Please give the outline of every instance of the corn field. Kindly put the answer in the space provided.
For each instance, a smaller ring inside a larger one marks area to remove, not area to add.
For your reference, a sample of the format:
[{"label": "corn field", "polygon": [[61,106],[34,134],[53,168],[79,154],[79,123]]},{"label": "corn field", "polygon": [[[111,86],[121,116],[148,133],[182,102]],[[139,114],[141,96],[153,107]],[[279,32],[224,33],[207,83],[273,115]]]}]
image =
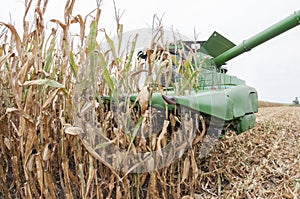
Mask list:
[{"label": "corn field", "polygon": [[[225,137],[219,140],[207,156],[203,157],[199,151],[201,144],[197,143],[189,148],[179,145],[172,150],[173,155],[179,153],[179,158],[155,168],[151,163],[158,160],[150,160],[146,163],[130,160],[129,168],[122,167],[121,157],[142,152],[147,155],[166,146],[173,138],[165,128],[170,124],[173,133],[178,118],[163,118],[163,130],[148,139],[139,134],[138,128],[146,128],[145,123],[147,116],[152,113],[148,105],[149,95],[154,92],[164,92],[160,86],[162,75],[166,84],[171,84],[170,78],[156,62],[156,57],[150,57],[148,64],[153,65],[153,71],[149,70],[145,85],[141,89],[138,84],[141,69],[139,64],[133,59],[137,35],[133,38],[125,57],[120,51],[120,46],[115,46],[111,38],[104,29],[98,30],[101,19],[101,4],[86,17],[72,12],[76,0],[67,0],[65,7],[64,22],[53,18],[50,22],[56,27],[49,30],[45,29],[43,16],[46,11],[48,1],[37,1],[35,6],[31,0],[27,2],[23,20],[23,36],[18,32],[14,26],[6,22],[0,22],[0,103],[0,198],[7,198],[296,198],[300,197],[300,109],[296,107],[276,107],[260,108],[257,127],[238,136],[233,132],[228,132]],[[186,89],[192,89],[197,82],[197,76],[202,65],[190,70],[188,63],[182,66],[172,59],[185,74],[181,78],[187,80],[178,83],[176,92],[180,93]],[[136,93],[140,109],[136,110],[128,100],[131,93]],[[123,26],[117,19],[116,33],[118,41],[122,40]],[[154,52],[159,52],[160,30],[153,38]],[[98,39],[102,34],[110,50],[104,50]],[[106,146],[117,145],[124,153],[119,153]],[[33,9],[34,21],[27,21],[27,14]],[[115,100],[111,105],[104,102],[108,97]],[[200,132],[196,138],[201,141],[204,135]],[[146,168],[149,172],[141,172],[136,168]],[[73,26],[79,26],[78,32],[73,33]],[[125,125],[131,121],[135,125]],[[157,30],[162,27],[159,22]],[[161,159],[162,153],[156,156]],[[158,85],[155,89],[150,85]],[[169,62],[162,62],[165,66]]]}]

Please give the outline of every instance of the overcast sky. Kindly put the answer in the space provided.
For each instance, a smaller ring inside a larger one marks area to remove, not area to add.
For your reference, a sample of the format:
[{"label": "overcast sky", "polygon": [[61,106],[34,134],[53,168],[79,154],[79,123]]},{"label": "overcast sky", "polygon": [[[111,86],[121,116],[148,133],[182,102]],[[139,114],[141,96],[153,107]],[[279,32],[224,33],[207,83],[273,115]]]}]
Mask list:
[{"label": "overcast sky", "polygon": [[[153,15],[155,14],[162,19],[164,27],[168,28],[172,27],[190,38],[194,38],[194,28],[199,35],[199,40],[206,40],[213,31],[217,31],[232,41],[237,44],[261,31],[269,26],[290,15],[295,11],[300,10],[300,0],[228,0],[224,1],[220,0],[187,0],[183,1],[165,0],[153,0],[149,1],[135,0],[115,0],[117,6],[120,11],[124,11],[121,21],[124,25],[125,31],[151,26]],[[296,96],[300,96],[300,26],[287,32],[228,62],[227,65],[228,73],[239,77],[246,80],[247,84],[254,87],[258,90],[260,100],[265,100],[277,102],[292,102]],[[24,10],[23,0],[10,0],[8,1],[0,0],[3,4],[0,8],[0,21],[15,23],[17,26],[21,24]],[[102,13],[100,20],[100,28],[105,28],[109,31],[115,31],[114,9],[112,0],[103,0],[101,5]],[[65,2],[64,0],[49,0],[48,6],[45,18],[45,24],[50,18],[62,19]],[[84,16],[96,7],[96,0],[77,0],[73,14],[75,15],[80,14]]]}]

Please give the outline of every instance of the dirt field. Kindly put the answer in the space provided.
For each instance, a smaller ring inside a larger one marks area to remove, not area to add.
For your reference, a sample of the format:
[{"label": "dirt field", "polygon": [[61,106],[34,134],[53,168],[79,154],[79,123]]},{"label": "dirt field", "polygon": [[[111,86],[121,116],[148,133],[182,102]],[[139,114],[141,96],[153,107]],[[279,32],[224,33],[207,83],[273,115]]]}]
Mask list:
[{"label": "dirt field", "polygon": [[[257,124],[255,128],[238,136],[230,136],[221,141],[215,154],[213,166],[218,168],[219,187],[219,191],[214,190],[214,192],[204,196],[200,194],[199,198],[211,196],[212,198],[220,196],[224,198],[300,198],[300,107],[282,107],[270,107],[260,108],[257,117]],[[211,191],[207,190],[208,194]]]}]

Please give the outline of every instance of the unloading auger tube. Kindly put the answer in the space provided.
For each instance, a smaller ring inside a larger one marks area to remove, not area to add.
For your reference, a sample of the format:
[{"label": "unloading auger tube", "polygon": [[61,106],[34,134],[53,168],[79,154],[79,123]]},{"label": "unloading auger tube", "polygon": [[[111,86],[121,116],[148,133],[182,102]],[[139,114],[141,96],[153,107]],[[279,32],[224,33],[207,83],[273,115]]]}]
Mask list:
[{"label": "unloading auger tube", "polygon": [[212,59],[217,67],[221,66],[226,62],[232,59],[245,52],[249,51],[253,48],[279,35],[295,27],[300,24],[300,11],[296,11],[291,15],[284,19],[271,26],[263,31],[248,39],[249,40],[245,40],[240,44],[236,46],[235,46],[216,57]]}]

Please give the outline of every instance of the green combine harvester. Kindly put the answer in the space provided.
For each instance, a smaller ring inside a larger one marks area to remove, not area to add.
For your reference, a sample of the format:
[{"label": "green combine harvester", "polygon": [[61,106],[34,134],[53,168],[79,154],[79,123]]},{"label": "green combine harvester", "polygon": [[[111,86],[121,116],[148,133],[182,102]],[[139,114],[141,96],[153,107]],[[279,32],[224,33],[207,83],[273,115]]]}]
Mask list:
[{"label": "green combine harvester", "polygon": [[[199,76],[198,87],[186,92],[182,95],[177,95],[175,91],[170,87],[164,89],[168,91],[162,94],[161,92],[153,92],[149,101],[149,107],[159,110],[164,114],[166,111],[166,107],[168,107],[168,113],[173,115],[182,116],[181,110],[185,109],[203,116],[205,119],[205,123],[209,126],[215,126],[220,132],[224,133],[229,129],[233,130],[238,134],[254,127],[256,118],[255,113],[258,113],[258,97],[256,89],[246,85],[245,81],[236,77],[226,74],[227,70],[223,66],[226,62],[279,35],[300,24],[300,11],[298,11],[261,32],[237,45],[236,45],[215,31],[208,40],[203,42],[197,41],[180,41],[176,44],[170,45],[169,52],[175,56],[180,57],[178,50],[184,49],[186,52],[191,49],[195,50],[197,54],[196,58],[192,64],[201,65],[201,70]],[[133,94],[130,98],[131,102],[136,102],[138,94]],[[200,47],[196,51],[194,46]],[[105,100],[110,100],[107,96]]]}]

